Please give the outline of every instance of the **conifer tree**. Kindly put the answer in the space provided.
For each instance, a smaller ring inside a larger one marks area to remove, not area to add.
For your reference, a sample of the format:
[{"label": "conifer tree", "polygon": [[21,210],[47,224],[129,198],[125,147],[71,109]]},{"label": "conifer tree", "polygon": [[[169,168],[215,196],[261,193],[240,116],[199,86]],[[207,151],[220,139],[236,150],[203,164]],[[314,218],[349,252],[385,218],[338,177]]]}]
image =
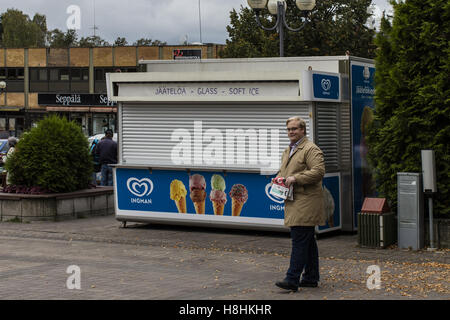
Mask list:
[{"label": "conifer tree", "polygon": [[421,172],[421,149],[435,149],[438,193],[435,198],[434,211],[436,215],[450,215],[450,120],[450,49],[449,45],[450,21],[450,2],[446,0],[408,0],[397,2],[393,1],[394,15],[392,25],[384,18],[382,22],[382,28],[376,39],[378,49],[376,57],[375,99],[376,103],[375,118],[369,133],[369,143],[370,147],[369,158],[376,170],[378,189],[381,195],[389,199],[394,210],[397,204],[397,172]]}]

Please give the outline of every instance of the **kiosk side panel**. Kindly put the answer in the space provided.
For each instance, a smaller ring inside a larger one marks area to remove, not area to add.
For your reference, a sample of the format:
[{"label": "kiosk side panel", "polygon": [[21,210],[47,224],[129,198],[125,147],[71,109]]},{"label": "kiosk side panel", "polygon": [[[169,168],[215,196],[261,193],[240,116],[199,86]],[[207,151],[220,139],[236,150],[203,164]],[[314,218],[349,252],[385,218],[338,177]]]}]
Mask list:
[{"label": "kiosk side panel", "polygon": [[352,120],[353,174],[353,203],[354,208],[353,217],[353,227],[357,228],[357,213],[360,212],[365,197],[371,197],[376,196],[376,191],[375,180],[373,176],[373,170],[367,160],[367,145],[366,141],[367,127],[373,120],[374,100],[375,89],[374,88],[374,79],[375,69],[373,63],[355,61],[351,61],[351,100]]}]

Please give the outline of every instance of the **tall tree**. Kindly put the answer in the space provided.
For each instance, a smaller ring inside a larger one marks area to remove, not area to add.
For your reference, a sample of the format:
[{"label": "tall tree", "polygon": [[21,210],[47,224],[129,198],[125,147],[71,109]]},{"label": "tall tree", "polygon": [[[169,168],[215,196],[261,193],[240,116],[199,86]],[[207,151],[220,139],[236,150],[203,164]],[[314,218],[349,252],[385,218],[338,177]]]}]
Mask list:
[{"label": "tall tree", "polygon": [[94,47],[109,46],[110,44],[105,40],[98,36],[91,36],[87,37],[82,37],[79,41],[79,46],[82,47]]},{"label": "tall tree", "polygon": [[3,45],[3,28],[2,17],[0,14],[0,47],[4,46]]},{"label": "tall tree", "polygon": [[[337,55],[343,55],[349,50],[351,54],[369,58],[374,57],[374,49],[373,38],[376,31],[367,26],[367,22],[371,15],[368,9],[371,4],[371,0],[322,0],[317,2],[315,9],[309,13],[309,20],[300,32],[292,32],[285,29],[284,45],[285,49],[285,56]],[[226,41],[227,45],[222,54],[223,57],[241,57],[278,56],[279,40],[278,34],[274,31],[263,31],[256,23],[255,15],[252,10],[242,6],[239,15],[234,9],[230,14],[230,24],[227,28],[230,39]],[[287,0],[287,6],[286,19],[289,26],[297,28],[304,19],[304,14],[296,6],[294,0]],[[262,12],[261,22],[266,26],[273,26],[275,20],[265,8]]]},{"label": "tall tree", "polygon": [[29,16],[23,13],[22,11],[14,9],[9,9],[1,15],[1,20],[3,29],[2,40],[3,47],[35,47],[44,46],[47,30],[45,15],[35,14],[33,20],[30,20]]},{"label": "tall tree", "polygon": [[39,29],[36,29],[37,33],[36,42],[36,46],[39,47],[46,47],[47,29],[46,17],[47,16],[36,13],[34,16],[32,21],[35,26]]},{"label": "tall tree", "polygon": [[58,48],[62,48],[73,47],[78,46],[76,30],[72,29],[67,30],[65,33],[58,29],[54,29],[48,33],[48,40],[50,47]]},{"label": "tall tree", "polygon": [[125,46],[129,43],[127,42],[125,37],[118,37],[115,41],[113,45],[116,46]]},{"label": "tall tree", "polygon": [[[221,57],[226,58],[234,58],[243,57],[247,58],[260,57],[266,57],[277,56],[278,52],[279,40],[274,32],[265,31],[259,27],[255,19],[255,15],[251,9],[246,7],[241,7],[239,14],[234,8],[230,13],[230,24],[226,28],[228,32],[230,40],[226,39],[226,47],[220,53]],[[266,15],[261,18],[262,23],[266,26],[270,25],[267,16],[267,10],[263,10]]]},{"label": "tall tree", "polygon": [[135,46],[152,46],[166,45],[166,42],[163,42],[159,40],[154,40],[146,38],[142,38],[140,39],[139,39],[132,44]]},{"label": "tall tree", "polygon": [[377,169],[376,174],[379,192],[390,200],[394,210],[397,204],[397,172],[421,172],[421,149],[435,149],[438,193],[435,198],[434,209],[435,214],[450,216],[450,121],[450,50],[448,36],[450,32],[450,3],[446,0],[408,0],[393,2],[394,18],[391,26],[385,18],[382,22],[382,29],[376,40],[378,47],[376,59],[375,98],[376,104],[374,121],[369,131],[369,159]]}]

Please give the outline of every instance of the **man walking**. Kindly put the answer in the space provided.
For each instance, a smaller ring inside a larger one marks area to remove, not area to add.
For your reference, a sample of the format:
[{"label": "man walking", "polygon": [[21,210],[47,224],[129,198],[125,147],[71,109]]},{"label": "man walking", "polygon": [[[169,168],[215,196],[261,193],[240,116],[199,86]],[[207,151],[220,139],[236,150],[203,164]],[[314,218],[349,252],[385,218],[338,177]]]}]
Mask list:
[{"label": "man walking", "polygon": [[293,185],[293,200],[286,200],[284,222],[286,226],[290,227],[291,233],[292,247],[290,265],[284,280],[276,282],[276,286],[288,290],[297,291],[299,287],[317,287],[319,279],[319,264],[317,244],[315,238],[315,225],[325,225],[326,220],[322,188],[322,180],[325,173],[325,167],[323,154],[319,147],[306,137],[306,122],[299,117],[290,117],[286,123],[290,146],[282,153],[281,165],[278,176],[284,178],[286,187]]},{"label": "man walking", "polygon": [[117,143],[113,139],[113,132],[110,128],[105,131],[105,136],[98,144],[95,151],[99,158],[99,162],[101,165],[101,186],[113,186],[112,171],[112,167],[109,166],[109,164],[117,164]]}]

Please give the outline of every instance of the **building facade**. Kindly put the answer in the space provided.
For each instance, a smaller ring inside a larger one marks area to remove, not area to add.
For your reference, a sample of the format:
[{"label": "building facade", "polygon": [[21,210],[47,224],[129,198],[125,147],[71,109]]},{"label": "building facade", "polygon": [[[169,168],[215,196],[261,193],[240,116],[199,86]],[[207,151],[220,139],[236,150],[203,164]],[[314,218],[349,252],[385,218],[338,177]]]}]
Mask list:
[{"label": "building facade", "polygon": [[116,47],[72,48],[0,48],[0,81],[6,82],[6,88],[0,91],[0,138],[11,136],[19,137],[26,130],[32,127],[41,119],[50,114],[56,113],[78,122],[87,136],[102,133],[108,128],[115,130],[117,109],[116,104],[107,100],[105,75],[109,72],[132,72],[143,71],[139,65],[139,60],[213,59],[217,58],[220,50],[225,46],[214,44],[202,45],[156,46],[130,46]]}]

